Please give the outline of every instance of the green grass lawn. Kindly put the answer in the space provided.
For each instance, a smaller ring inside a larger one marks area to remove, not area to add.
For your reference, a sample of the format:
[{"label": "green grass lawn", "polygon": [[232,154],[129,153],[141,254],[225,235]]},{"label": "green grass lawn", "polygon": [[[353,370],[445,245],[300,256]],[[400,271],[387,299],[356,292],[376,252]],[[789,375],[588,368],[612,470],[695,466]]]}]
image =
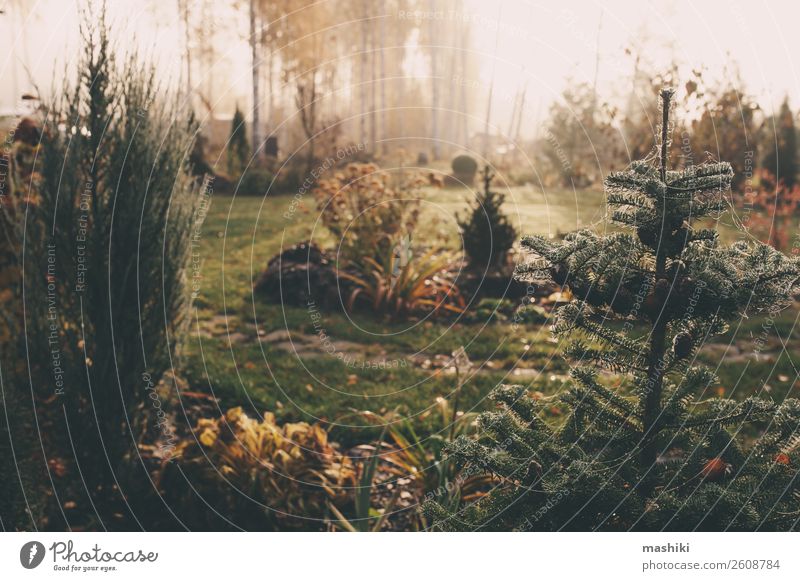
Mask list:
[{"label": "green grass lawn", "polygon": [[[322,324],[336,351],[329,355],[318,345],[309,344],[309,337],[316,338],[310,313],[304,308],[268,304],[252,294],[252,281],[280,249],[311,238],[324,245],[330,242],[316,215],[311,195],[302,200],[292,213],[292,196],[248,197],[215,196],[198,244],[202,267],[201,289],[194,305],[192,328],[185,347],[185,374],[193,388],[213,392],[221,401],[222,410],[239,404],[252,412],[274,411],[283,420],[323,421],[333,427],[339,438],[357,440],[369,438],[361,411],[383,412],[399,408],[425,431],[438,398],[452,398],[457,380],[453,371],[440,365],[457,347],[464,346],[474,366],[464,386],[459,407],[464,410],[485,409],[487,392],[499,382],[522,383],[549,395],[563,388],[567,366],[545,325],[515,325],[494,320],[472,323],[433,321],[405,323],[383,321],[364,314],[352,317],[337,313],[323,313]],[[716,367],[725,393],[743,397],[765,385],[776,400],[788,394],[796,380],[800,343],[790,335],[798,312],[789,310],[770,325],[758,318],[744,319],[700,357]],[[522,186],[507,193],[507,210],[524,234],[543,233],[555,236],[582,227],[602,227],[603,199],[602,193],[558,191],[545,193]],[[417,237],[439,237],[453,247],[459,243],[453,217],[465,208],[470,193],[449,189],[426,191],[423,216]],[[769,347],[757,361],[751,356],[753,344],[763,334]],[[258,341],[258,333],[266,337],[277,331],[286,331],[280,341]],[[369,367],[375,361],[387,361],[385,368]],[[726,229],[725,239],[735,235]]]}]

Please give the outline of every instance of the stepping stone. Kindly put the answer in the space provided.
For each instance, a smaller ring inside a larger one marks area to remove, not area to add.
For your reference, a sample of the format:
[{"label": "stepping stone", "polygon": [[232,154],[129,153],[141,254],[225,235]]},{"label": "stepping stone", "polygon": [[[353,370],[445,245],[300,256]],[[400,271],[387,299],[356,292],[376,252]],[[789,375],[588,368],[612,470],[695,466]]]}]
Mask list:
[{"label": "stepping stone", "polygon": [[273,343],[283,342],[290,341],[292,337],[288,330],[280,329],[269,333],[262,336],[259,336],[259,340],[266,342]]}]

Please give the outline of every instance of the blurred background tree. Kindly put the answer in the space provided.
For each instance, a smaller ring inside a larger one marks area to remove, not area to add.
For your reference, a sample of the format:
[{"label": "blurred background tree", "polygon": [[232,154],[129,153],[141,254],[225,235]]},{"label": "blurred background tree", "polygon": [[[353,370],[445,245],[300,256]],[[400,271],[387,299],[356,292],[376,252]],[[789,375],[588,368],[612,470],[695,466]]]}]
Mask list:
[{"label": "blurred background tree", "polygon": [[701,99],[702,115],[691,124],[691,145],[695,163],[701,163],[707,160],[725,160],[731,164],[734,174],[732,186],[734,190],[740,189],[747,180],[752,178],[758,158],[758,135],[756,117],[761,108],[742,88],[743,84],[741,80],[735,80],[719,86],[707,87]]},{"label": "blurred background tree", "polygon": [[781,105],[779,112],[765,121],[762,128],[764,156],[762,163],[762,167],[773,174],[779,182],[783,183],[787,188],[791,189],[797,181],[798,164],[797,139],[797,130],[795,126],[794,115],[789,106],[788,97],[786,97]]},{"label": "blurred background tree", "polygon": [[227,169],[230,179],[238,179],[248,164],[251,156],[251,150],[246,133],[246,125],[244,115],[237,105],[231,124],[231,130],[227,150]]}]

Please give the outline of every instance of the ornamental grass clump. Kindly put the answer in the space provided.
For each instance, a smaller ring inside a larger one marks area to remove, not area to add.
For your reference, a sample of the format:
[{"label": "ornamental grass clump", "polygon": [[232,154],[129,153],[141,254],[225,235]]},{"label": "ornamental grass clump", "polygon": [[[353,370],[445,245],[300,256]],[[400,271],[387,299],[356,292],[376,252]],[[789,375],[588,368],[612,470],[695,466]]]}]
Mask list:
[{"label": "ornamental grass clump", "polygon": [[350,311],[360,307],[397,319],[434,314],[461,313],[465,305],[457,285],[457,261],[453,253],[436,246],[429,247],[412,244],[411,237],[418,225],[422,200],[420,190],[423,180],[418,176],[393,178],[374,164],[352,164],[319,183],[314,191],[321,220],[335,240],[336,265],[340,292],[345,287],[352,287],[351,291],[342,293],[342,304]]}]

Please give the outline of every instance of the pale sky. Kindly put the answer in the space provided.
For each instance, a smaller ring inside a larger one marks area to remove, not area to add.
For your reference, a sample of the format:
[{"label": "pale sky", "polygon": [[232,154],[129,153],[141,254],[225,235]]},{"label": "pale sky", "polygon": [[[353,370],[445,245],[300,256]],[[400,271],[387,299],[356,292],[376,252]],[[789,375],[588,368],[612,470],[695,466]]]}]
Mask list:
[{"label": "pale sky", "polygon": [[513,95],[524,78],[529,78],[528,95],[532,101],[528,114],[530,130],[540,109],[543,116],[546,108],[562,91],[566,77],[591,83],[594,79],[598,30],[602,15],[598,85],[601,94],[623,96],[628,89],[634,61],[623,52],[627,46],[638,43],[654,66],[665,66],[674,58],[687,69],[703,67],[708,78],[722,77],[725,65],[732,60],[737,63],[747,90],[765,107],[778,106],[786,93],[796,110],[800,104],[800,64],[795,60],[800,54],[797,26],[800,21],[800,6],[792,2],[768,2],[764,0],[699,0],[686,2],[667,0],[636,1],[612,0],[585,1],[565,0],[552,1],[510,0],[489,3],[481,0],[468,0],[468,6],[477,16],[475,20],[485,31],[474,35],[476,48],[483,53],[481,73],[488,84],[492,74],[492,60],[495,64],[495,94]]},{"label": "pale sky", "polygon": [[[495,83],[493,122],[505,127],[515,93],[527,82],[527,103],[522,135],[530,136],[549,105],[560,94],[568,77],[589,82],[593,81],[600,19],[598,86],[602,95],[624,97],[634,62],[624,51],[625,47],[638,43],[654,66],[663,66],[674,58],[688,68],[705,68],[707,77],[722,76],[726,63],[736,62],[748,91],[766,108],[777,106],[787,93],[795,109],[800,108],[800,70],[794,59],[800,48],[796,29],[800,20],[800,7],[791,2],[769,2],[765,0],[701,1],[655,0],[647,1],[599,0],[595,1],[465,0],[464,14],[444,14],[443,18],[458,18],[472,22],[474,50],[479,54],[480,82],[477,90],[484,95],[492,77]],[[24,27],[6,2],[0,1],[6,14],[0,15],[0,33],[6,41],[0,68],[4,82],[0,87],[0,109],[6,112],[14,106],[14,96],[30,90],[25,65],[44,93],[49,92],[54,70],[62,71],[66,60],[74,59],[78,45],[78,0],[15,0],[31,7]],[[110,0],[110,12],[119,32],[118,44],[136,43],[156,60],[166,76],[178,76],[180,68],[181,30],[174,1]],[[219,96],[246,102],[249,91],[248,53],[234,20],[227,24],[232,29],[219,44]]]}]

